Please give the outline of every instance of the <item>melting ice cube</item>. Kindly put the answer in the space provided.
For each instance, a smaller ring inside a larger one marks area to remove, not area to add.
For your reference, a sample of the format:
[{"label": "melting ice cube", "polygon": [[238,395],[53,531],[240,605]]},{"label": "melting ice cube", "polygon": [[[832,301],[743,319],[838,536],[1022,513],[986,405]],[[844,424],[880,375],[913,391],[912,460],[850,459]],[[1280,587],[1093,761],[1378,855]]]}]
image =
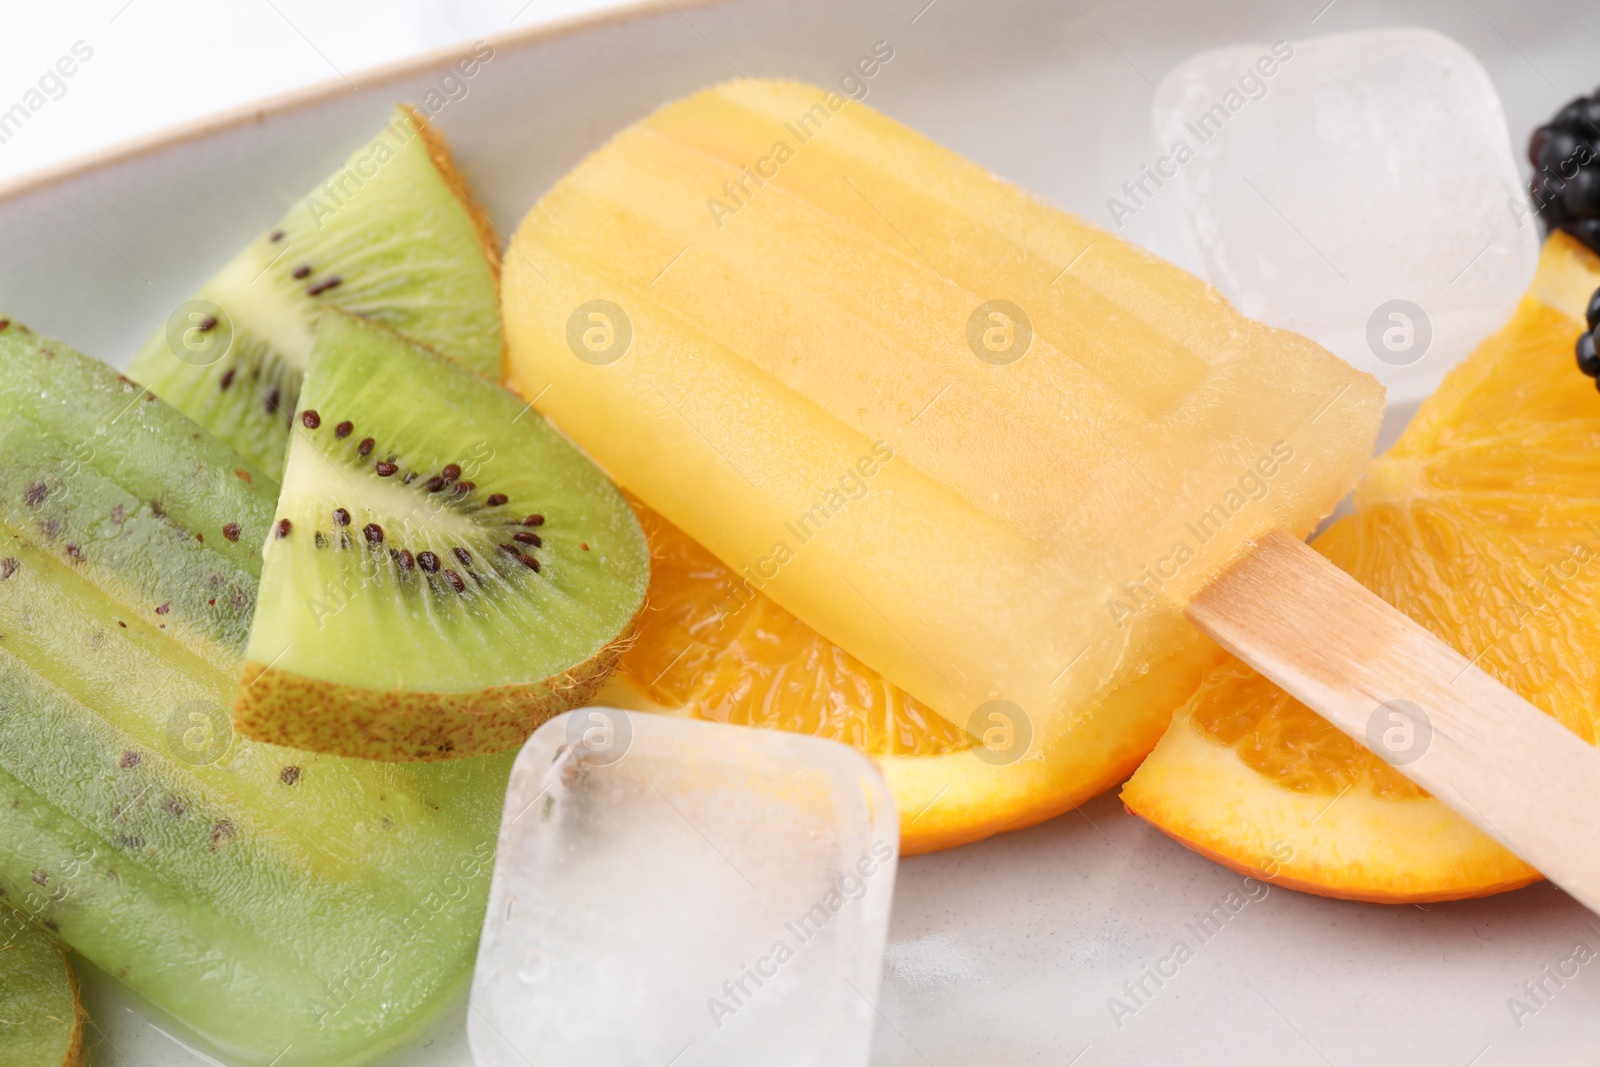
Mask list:
[{"label": "melting ice cube", "polygon": [[866,1065],[870,1043],[898,850],[898,817],[878,770],[853,748],[806,736],[596,707],[561,715],[541,728],[525,745],[512,771],[487,915],[472,988],[469,1036],[478,1067],[653,1065]]},{"label": "melting ice cube", "polygon": [[1159,178],[1175,180],[1213,282],[1246,314],[1308,335],[1386,384],[1391,403],[1418,400],[1458,361],[1507,319],[1535,270],[1539,243],[1537,224],[1523,189],[1499,99],[1483,66],[1463,46],[1431,30],[1385,29],[1288,42],[1240,45],[1193,56],[1167,75],[1157,90],[1152,123],[1163,155],[1155,164]]}]

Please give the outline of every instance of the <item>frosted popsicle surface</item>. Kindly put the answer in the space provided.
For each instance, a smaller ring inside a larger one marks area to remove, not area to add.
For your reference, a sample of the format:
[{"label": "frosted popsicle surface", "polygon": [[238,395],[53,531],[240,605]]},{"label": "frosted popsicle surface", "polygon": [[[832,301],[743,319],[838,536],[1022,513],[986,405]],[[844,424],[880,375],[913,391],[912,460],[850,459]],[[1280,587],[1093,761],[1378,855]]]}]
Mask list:
[{"label": "frosted popsicle surface", "polygon": [[473,984],[469,1036],[478,1067],[673,1064],[679,1067],[832,1065],[866,1067],[897,859],[898,819],[878,771],[863,755],[834,742],[792,734],[591,707],[562,715],[541,728],[522,750],[512,774],[485,927]]},{"label": "frosted popsicle surface", "polygon": [[1303,535],[1343,497],[1368,455],[1382,409],[1382,388],[1309,341],[1244,319],[1205,283],[1021,191],[862,104],[799,83],[738,81],[668,105],[620,134],[556,185],[524,222],[507,257],[506,310],[514,383],[620,481],[812,626],[959,724],[990,700],[1009,700],[1035,721],[1088,713],[1102,696],[1197,644],[1180,606],[1255,534],[1275,525]]}]

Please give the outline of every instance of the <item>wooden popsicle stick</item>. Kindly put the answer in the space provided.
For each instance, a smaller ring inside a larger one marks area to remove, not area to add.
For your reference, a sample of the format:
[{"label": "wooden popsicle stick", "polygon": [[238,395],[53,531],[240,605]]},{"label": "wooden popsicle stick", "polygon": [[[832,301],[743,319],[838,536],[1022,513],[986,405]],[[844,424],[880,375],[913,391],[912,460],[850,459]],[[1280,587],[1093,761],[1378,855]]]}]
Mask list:
[{"label": "wooden popsicle stick", "polygon": [[1270,533],[1191,601],[1186,615],[1218,643],[1371,750],[1479,828],[1501,842],[1593,911],[1600,912],[1600,752],[1494,679],[1290,534]]}]

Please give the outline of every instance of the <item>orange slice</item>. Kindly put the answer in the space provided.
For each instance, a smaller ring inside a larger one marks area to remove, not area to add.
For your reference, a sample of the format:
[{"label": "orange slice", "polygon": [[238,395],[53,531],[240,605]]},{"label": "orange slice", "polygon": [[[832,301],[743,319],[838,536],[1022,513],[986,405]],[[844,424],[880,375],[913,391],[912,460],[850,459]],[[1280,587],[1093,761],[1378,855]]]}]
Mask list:
[{"label": "orange slice", "polygon": [[[1535,282],[1509,324],[1448,375],[1393,448],[1373,463],[1355,495],[1355,512],[1330,526],[1313,547],[1509,686],[1593,744],[1600,717],[1600,394],[1575,367],[1574,349],[1587,303],[1600,283],[1600,260],[1562,233],[1548,241]],[[1190,847],[1236,870],[1312,893],[1369,901],[1420,902],[1486,895],[1535,881],[1537,872],[1277,687],[1230,657],[1204,678],[1122,794],[1127,807]]]},{"label": "orange slice", "polygon": [[651,548],[652,578],[636,642],[620,661],[618,673],[598,699],[603,703],[827,737],[854,746],[874,758],[884,773],[900,812],[903,855],[946,848],[1037,823],[1074,807],[1124,779],[1160,736],[1170,712],[1221,653],[1197,642],[1052,737],[1033,737],[1027,721],[1011,721],[998,711],[971,724],[954,725],[896,687],[765,596],[669,522],[633,500]]}]

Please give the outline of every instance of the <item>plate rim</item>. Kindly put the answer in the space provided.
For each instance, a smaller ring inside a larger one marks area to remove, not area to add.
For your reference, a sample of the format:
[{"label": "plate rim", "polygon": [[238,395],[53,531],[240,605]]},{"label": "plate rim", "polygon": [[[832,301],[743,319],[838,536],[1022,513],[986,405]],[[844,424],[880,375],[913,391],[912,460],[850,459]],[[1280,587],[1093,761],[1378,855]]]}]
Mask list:
[{"label": "plate rim", "polygon": [[561,39],[674,13],[689,21],[684,9],[702,9],[729,4],[733,0],[634,0],[613,7],[565,17],[530,27],[481,35],[356,72],[323,80],[126,139],[0,181],[0,205],[12,203],[59,183],[71,181],[195,141],[383,87],[452,64],[478,44],[488,44],[498,53],[520,51]]}]

